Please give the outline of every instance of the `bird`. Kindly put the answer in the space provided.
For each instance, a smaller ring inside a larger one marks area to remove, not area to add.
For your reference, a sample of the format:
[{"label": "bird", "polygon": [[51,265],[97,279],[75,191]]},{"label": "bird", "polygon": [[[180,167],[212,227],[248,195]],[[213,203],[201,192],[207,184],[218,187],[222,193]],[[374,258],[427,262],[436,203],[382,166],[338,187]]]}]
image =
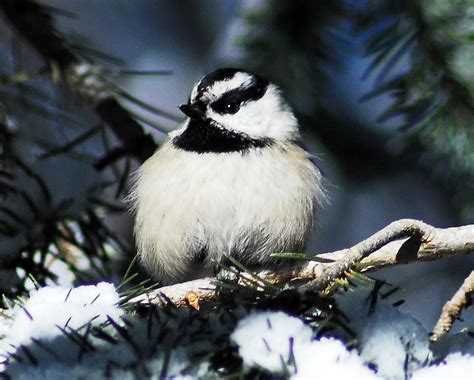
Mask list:
[{"label": "bird", "polygon": [[136,171],[129,199],[135,217],[134,234],[139,258],[145,268],[153,278],[166,285],[214,275],[229,256],[250,268],[271,269],[283,264],[271,254],[304,251],[316,220],[316,214],[327,198],[323,176],[310,153],[303,148],[297,119],[278,86],[261,76],[243,69],[220,68],[202,77],[193,87],[187,103],[178,106],[187,118]]}]

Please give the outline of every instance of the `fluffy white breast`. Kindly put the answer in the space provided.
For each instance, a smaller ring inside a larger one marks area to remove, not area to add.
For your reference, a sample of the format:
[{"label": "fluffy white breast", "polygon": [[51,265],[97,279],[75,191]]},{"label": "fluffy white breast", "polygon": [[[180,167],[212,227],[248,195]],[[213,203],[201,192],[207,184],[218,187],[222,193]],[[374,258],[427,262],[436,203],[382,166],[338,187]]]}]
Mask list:
[{"label": "fluffy white breast", "polygon": [[245,153],[237,152],[222,154],[198,154],[177,149],[168,141],[141,167],[137,174],[136,183],[131,197],[136,215],[135,231],[138,250],[144,264],[155,277],[167,282],[179,281],[191,276],[190,269],[194,260],[202,253],[204,261],[200,264],[209,271],[226,255],[231,254],[248,264],[269,264],[272,260],[269,255],[274,252],[291,251],[302,251],[312,228],[314,210],[318,202],[324,199],[320,172],[311,162],[307,154],[302,148],[290,143],[277,143],[261,149],[252,149]]}]

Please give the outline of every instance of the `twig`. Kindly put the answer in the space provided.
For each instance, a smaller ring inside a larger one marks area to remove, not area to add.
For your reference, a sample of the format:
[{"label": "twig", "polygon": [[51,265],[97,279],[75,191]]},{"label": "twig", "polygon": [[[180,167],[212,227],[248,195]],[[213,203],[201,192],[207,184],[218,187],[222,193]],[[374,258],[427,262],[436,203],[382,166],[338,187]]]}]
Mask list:
[{"label": "twig", "polygon": [[[310,289],[319,291],[325,289],[337,279],[343,277],[348,270],[353,269],[363,272],[377,270],[381,268],[419,261],[430,261],[445,257],[474,253],[474,225],[469,225],[444,229],[433,227],[417,220],[403,219],[392,223],[367,239],[348,249],[317,255],[318,261],[311,261],[298,269],[285,271],[269,271],[261,272],[257,275],[264,281],[279,284],[296,281],[305,283],[299,288],[303,290]],[[215,278],[205,278],[197,280],[164,287],[156,290],[151,293],[134,298],[130,302],[155,302],[159,304],[164,298],[179,306],[189,306],[188,298],[189,294],[197,295],[199,304],[215,298]]]},{"label": "twig", "polygon": [[81,95],[86,97],[93,103],[96,112],[110,127],[126,152],[143,161],[151,155],[158,146],[153,139],[133,117],[128,110],[120,104],[112,86],[101,77],[102,70],[99,66],[89,64],[83,60],[78,52],[71,48],[66,38],[57,31],[54,25],[54,16],[48,7],[33,0],[1,0],[0,9],[18,31],[50,64],[53,78],[59,79],[64,76],[73,90]]},{"label": "twig", "polygon": [[468,277],[464,281],[461,287],[456,292],[452,298],[443,306],[441,314],[434,328],[431,338],[432,342],[438,340],[450,331],[455,321],[460,319],[461,311],[470,304],[472,294],[474,293],[474,271],[472,271]]},{"label": "twig", "polygon": [[[342,276],[357,263],[374,252],[378,250],[390,242],[404,238],[410,237],[420,242],[426,242],[430,240],[433,233],[434,228],[420,221],[404,219],[393,222],[367,239],[348,249],[332,253],[333,255],[340,254],[338,259],[331,258],[336,262],[323,265],[317,262],[310,263],[305,267],[300,275],[303,278],[314,278],[305,286],[320,290],[326,287],[337,278]],[[326,258],[327,254],[323,254],[322,257]]]},{"label": "twig", "polygon": [[146,293],[130,300],[129,303],[145,303],[166,304],[170,302],[179,307],[191,307],[189,298],[192,297],[192,301],[198,304],[205,303],[215,297],[215,293],[216,287],[215,282],[216,278],[203,278],[160,288],[151,292]]}]

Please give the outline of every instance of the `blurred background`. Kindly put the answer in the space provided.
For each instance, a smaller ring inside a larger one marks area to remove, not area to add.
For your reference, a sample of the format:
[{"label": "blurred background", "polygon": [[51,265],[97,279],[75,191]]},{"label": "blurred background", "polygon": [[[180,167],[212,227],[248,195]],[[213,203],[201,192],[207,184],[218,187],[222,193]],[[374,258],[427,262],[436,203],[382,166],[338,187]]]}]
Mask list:
[{"label": "blurred background", "polygon": [[[474,3],[470,1],[316,1],[173,0],[43,0],[39,2],[6,0],[0,5],[1,141],[0,184],[3,188],[0,212],[1,288],[8,297],[21,294],[35,283],[81,284],[104,279],[119,283],[134,254],[131,219],[124,200],[133,171],[183,118],[176,106],[187,101],[192,85],[206,73],[222,66],[242,67],[260,73],[279,85],[299,117],[306,147],[314,154],[327,180],[331,202],[321,212],[308,253],[331,251],[351,246],[399,218],[420,219],[439,228],[472,223],[474,219],[474,133],[472,129],[474,78]],[[406,302],[401,306],[431,329],[441,309],[473,268],[472,257],[467,256],[382,270],[373,276],[400,287],[398,294]],[[83,76],[70,73],[81,63],[90,65]],[[92,68],[98,68],[99,85],[91,90]],[[97,94],[106,89],[106,100]],[[472,310],[464,315],[472,320]]]}]

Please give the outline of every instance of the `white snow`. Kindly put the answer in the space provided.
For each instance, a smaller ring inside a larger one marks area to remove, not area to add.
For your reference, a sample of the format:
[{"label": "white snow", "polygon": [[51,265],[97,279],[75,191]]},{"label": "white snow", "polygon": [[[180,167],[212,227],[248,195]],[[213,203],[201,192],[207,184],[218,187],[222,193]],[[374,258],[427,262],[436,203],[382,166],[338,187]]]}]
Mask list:
[{"label": "white snow", "polygon": [[115,305],[119,302],[119,296],[112,284],[102,282],[96,285],[82,286],[73,289],[56,286],[48,286],[32,292],[30,297],[23,305],[17,304],[13,312],[13,322],[1,345],[10,344],[16,347],[30,343],[32,339],[49,338],[62,334],[59,328],[67,326],[73,329],[77,329],[92,320],[94,325],[105,322],[108,316],[115,320],[123,315],[123,311]]},{"label": "white snow", "polygon": [[364,361],[373,364],[377,369],[377,374],[381,377],[388,380],[403,380],[414,371],[428,364],[432,357],[428,332],[421,323],[408,314],[401,312],[391,304],[393,300],[388,301],[378,298],[373,310],[370,310],[370,289],[362,287],[345,295],[339,300],[339,305],[344,313],[350,317],[350,326],[357,335],[359,342],[358,348]]},{"label": "white snow", "polygon": [[458,353],[454,353],[447,356],[445,360],[440,365],[434,365],[417,370],[413,375],[412,380],[474,380],[474,356],[468,355],[462,355]]},{"label": "white snow", "polygon": [[[104,378],[108,376],[115,378],[146,378],[150,376],[158,378],[164,369],[170,378],[180,375],[187,375],[202,378],[209,372],[209,364],[202,355],[213,345],[206,339],[200,338],[199,334],[202,330],[202,324],[192,322],[189,318],[189,313],[176,311],[173,318],[169,312],[151,317],[154,323],[147,318],[123,318],[124,312],[116,306],[119,297],[113,285],[106,283],[100,283],[94,286],[83,286],[71,289],[60,287],[46,287],[32,293],[31,297],[22,304],[14,307],[11,326],[1,330],[5,336],[0,342],[0,355],[9,360],[6,366],[1,368],[8,377],[16,379],[33,379]],[[98,325],[106,321],[108,315],[118,324],[123,334],[112,324]],[[99,330],[116,342],[100,338],[90,331]],[[190,361],[196,352],[200,352],[198,360]],[[186,328],[183,332],[182,324],[186,322]],[[194,334],[193,340],[185,338]]]},{"label": "white snow", "polygon": [[293,380],[300,380],[320,378],[327,380],[338,380],[342,379],[361,380],[373,380],[380,379],[369,368],[365,366],[363,361],[356,351],[348,351],[342,342],[338,340],[330,338],[323,338],[318,341],[314,341],[309,344],[296,345],[294,350],[296,361],[296,373],[290,378]]},{"label": "white snow", "polygon": [[239,347],[239,352],[245,364],[249,367],[257,366],[273,373],[292,375],[290,379],[299,380],[321,377],[328,380],[345,378],[356,379],[377,379],[376,375],[368,368],[364,366],[363,361],[355,351],[348,351],[340,340],[324,338],[320,340],[312,340],[312,330],[299,319],[288,315],[282,312],[263,312],[265,313],[252,314],[240,321],[231,338]]},{"label": "white snow", "polygon": [[420,323],[410,316],[399,312],[393,313],[389,310],[385,309],[380,309],[368,319],[367,324],[360,333],[361,355],[365,361],[376,364],[378,372],[383,378],[396,380],[405,378],[404,366],[406,365],[408,373],[410,373],[429,362],[431,356],[428,333]]},{"label": "white snow", "polygon": [[[292,380],[301,380],[319,378],[327,380],[337,379],[366,380],[397,380],[405,379],[407,374],[411,380],[474,380],[474,356],[457,352],[468,349],[468,343],[472,343],[472,338],[463,340],[462,344],[453,346],[448,356],[439,364],[433,364],[433,354],[430,348],[429,334],[421,323],[408,314],[401,312],[391,305],[391,301],[379,299],[374,308],[369,312],[370,298],[367,289],[351,292],[339,300],[343,310],[351,319],[350,326],[357,335],[359,353],[355,350],[349,351],[341,340],[330,338],[323,338],[313,341],[311,328],[298,319],[280,312],[271,312],[252,314],[240,321],[231,338],[238,346],[239,352],[246,367],[259,367],[277,375],[287,374]],[[376,372],[369,368],[368,362],[375,366]]]},{"label": "white snow", "polygon": [[258,366],[271,372],[284,373],[290,358],[291,345],[309,343],[312,338],[312,330],[299,319],[288,315],[282,312],[263,312],[256,314],[252,314],[241,320],[232,334],[231,338],[239,347],[239,353],[246,365],[250,367],[254,366]]},{"label": "white snow", "polygon": [[[104,372],[103,368],[97,368],[94,366],[86,365],[83,363],[71,364],[59,363],[55,363],[50,365],[30,366],[25,365],[20,368],[22,370],[14,371],[13,374],[15,380],[29,380],[33,379],[38,380],[48,380],[52,379],[57,380],[82,379],[104,379]],[[132,372],[121,370],[117,370],[113,372],[114,378],[122,380],[132,380],[136,378]]]},{"label": "white snow", "polygon": [[[127,330],[128,338],[115,333],[113,326],[102,327],[118,341],[113,344],[92,337],[90,342],[95,348],[78,360],[81,346],[73,343],[58,327],[68,326],[83,332],[80,327],[90,323],[95,326],[105,321],[108,315],[118,323],[124,313],[117,305],[119,297],[113,285],[104,282],[95,285],[70,288],[51,286],[32,292],[30,298],[10,310],[11,322],[0,331],[5,336],[0,342],[0,355],[8,357],[7,352],[22,352],[21,346],[27,346],[40,365],[31,365],[24,354],[21,361],[12,360],[6,368],[8,375],[20,379],[76,378],[81,377],[101,378],[110,369],[116,378],[132,378],[146,374],[144,364],[150,375],[158,376],[166,366],[167,376],[184,379],[205,378],[212,375],[210,364],[203,353],[214,351],[216,342],[228,334],[220,323],[227,323],[220,319],[190,318],[193,313],[177,312],[173,317],[162,314],[149,326],[147,319],[127,318],[128,322],[120,324]],[[329,380],[349,379],[354,380],[374,380],[403,379],[407,372],[410,380],[474,380],[474,356],[452,352],[440,362],[432,363],[426,331],[415,319],[382,302],[370,315],[363,307],[353,306],[351,326],[357,334],[358,350],[348,350],[343,340],[325,337],[315,340],[311,327],[298,318],[279,312],[262,312],[250,314],[240,320],[230,338],[237,346],[246,370],[255,367],[275,375],[294,380],[302,380],[318,378]],[[375,364],[377,372],[370,368],[368,363]],[[202,336],[208,327],[212,328]]]}]

